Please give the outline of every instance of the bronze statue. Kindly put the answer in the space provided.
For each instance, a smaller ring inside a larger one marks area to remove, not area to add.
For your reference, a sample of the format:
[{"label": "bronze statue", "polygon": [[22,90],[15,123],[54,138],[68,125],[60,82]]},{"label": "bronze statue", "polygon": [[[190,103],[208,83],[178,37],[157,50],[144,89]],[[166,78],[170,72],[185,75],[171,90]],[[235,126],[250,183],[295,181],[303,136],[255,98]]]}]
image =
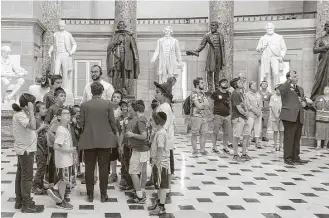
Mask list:
[{"label": "bronze statue", "polygon": [[137,47],[135,39],[132,32],[127,31],[124,21],[118,21],[117,29],[114,34],[110,39],[107,49],[107,70],[108,76],[112,78],[112,84],[116,90],[120,90],[128,93],[125,93],[129,95],[134,94],[134,89],[133,80],[138,78],[140,72],[139,65],[139,59]]},{"label": "bronze statue", "polygon": [[219,74],[225,64],[225,58],[224,39],[224,35],[218,32],[219,24],[217,21],[213,21],[210,25],[211,31],[204,35],[201,43],[197,49],[193,51],[187,51],[186,54],[191,55],[199,56],[199,52],[203,50],[208,42],[209,48],[207,57],[205,70],[207,71],[208,92],[214,92],[214,84],[217,89],[219,86]]},{"label": "bronze statue", "polygon": [[326,33],[324,36],[319,37],[316,41],[313,49],[313,53],[315,54],[319,54],[319,61],[315,78],[315,83],[312,90],[311,98],[312,100],[316,99],[318,95],[323,95],[323,91],[325,86],[329,85],[329,22],[328,20],[325,24],[324,29]]}]

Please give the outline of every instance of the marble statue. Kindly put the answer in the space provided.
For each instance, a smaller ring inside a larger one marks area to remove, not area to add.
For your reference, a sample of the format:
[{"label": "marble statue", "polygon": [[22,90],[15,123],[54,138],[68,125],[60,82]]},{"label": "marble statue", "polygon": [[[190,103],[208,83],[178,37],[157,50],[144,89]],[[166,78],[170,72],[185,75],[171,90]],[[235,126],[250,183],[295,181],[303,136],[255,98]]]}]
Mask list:
[{"label": "marble statue", "polygon": [[271,23],[266,24],[266,34],[260,38],[259,42],[256,49],[257,51],[262,53],[261,60],[261,67],[260,71],[259,82],[264,81],[264,80],[268,82],[270,90],[273,90],[276,85],[280,83],[280,74],[282,74],[284,65],[283,63],[283,59],[286,53],[287,49],[285,42],[282,36],[274,32],[275,26]]},{"label": "marble statue", "polygon": [[116,90],[126,91],[129,96],[134,93],[132,82],[138,78],[140,72],[139,65],[139,58],[136,41],[133,33],[127,30],[124,21],[118,21],[117,29],[114,34],[110,39],[107,49],[107,72],[109,77],[112,78],[112,84]]},{"label": "marble statue", "polygon": [[210,32],[206,33],[203,37],[201,43],[197,49],[193,51],[187,51],[186,54],[191,55],[199,56],[199,52],[200,52],[205,48],[207,44],[209,44],[208,55],[207,54],[206,65],[205,69],[207,72],[208,92],[214,92],[214,87],[217,88],[219,87],[219,78],[220,80],[219,74],[225,65],[225,55],[224,42],[224,38],[223,34],[218,31],[219,25],[218,21],[212,21],[210,24]]},{"label": "marble statue", "polygon": [[318,95],[323,95],[323,91],[325,87],[329,85],[329,21],[327,21],[324,27],[325,35],[322,36],[317,39],[314,46],[313,51],[314,54],[319,54],[318,60],[319,60],[317,68],[317,72],[315,78],[315,83],[312,90],[311,99],[316,99]]},{"label": "marble statue", "polygon": [[183,65],[181,55],[180,48],[178,40],[172,37],[173,32],[172,27],[169,26],[165,27],[163,31],[165,35],[157,41],[157,45],[153,56],[150,62],[153,63],[159,58],[159,64],[158,68],[159,82],[163,83],[167,82],[167,79],[174,76],[178,76],[179,72],[183,71],[182,70]]},{"label": "marble statue", "polygon": [[72,77],[73,69],[72,60],[72,56],[75,52],[77,48],[77,43],[69,32],[65,30],[65,21],[61,20],[59,22],[59,31],[54,34],[54,40],[52,45],[49,50],[49,55],[52,60],[52,70],[54,71],[51,73],[56,75],[61,74],[63,78],[63,87],[68,93],[72,93]]},{"label": "marble statue", "polygon": [[[10,47],[8,46],[4,46],[2,47],[1,48],[1,86],[1,102],[4,103],[4,102],[12,100],[13,97],[17,95],[25,81],[22,77],[23,77],[28,74],[28,72],[19,66],[16,66],[12,61],[9,55],[11,51]],[[9,93],[7,92],[10,91]]]}]

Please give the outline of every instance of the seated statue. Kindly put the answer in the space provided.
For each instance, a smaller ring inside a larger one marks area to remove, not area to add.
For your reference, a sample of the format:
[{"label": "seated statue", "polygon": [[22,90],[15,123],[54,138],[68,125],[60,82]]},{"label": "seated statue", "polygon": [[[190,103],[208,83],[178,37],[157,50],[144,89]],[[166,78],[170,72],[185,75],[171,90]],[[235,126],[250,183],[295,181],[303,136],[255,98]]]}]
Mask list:
[{"label": "seated statue", "polygon": [[28,72],[19,66],[14,66],[14,64],[9,56],[11,50],[9,46],[3,46],[1,49],[1,81],[2,85],[1,90],[2,104],[6,101],[10,101],[19,91],[21,87],[24,83],[25,81],[22,77],[28,74]]}]

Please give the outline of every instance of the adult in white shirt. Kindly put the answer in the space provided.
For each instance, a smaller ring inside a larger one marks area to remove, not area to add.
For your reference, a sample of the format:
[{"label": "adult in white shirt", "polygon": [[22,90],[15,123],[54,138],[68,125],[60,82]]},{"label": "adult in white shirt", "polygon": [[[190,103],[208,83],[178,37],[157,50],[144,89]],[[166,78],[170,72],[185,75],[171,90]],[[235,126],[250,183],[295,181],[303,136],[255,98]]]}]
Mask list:
[{"label": "adult in white shirt", "polygon": [[98,82],[102,84],[104,88],[103,94],[102,94],[101,98],[105,100],[109,100],[110,101],[114,92],[114,90],[113,86],[109,83],[103,80],[101,77],[103,73],[101,67],[98,65],[93,65],[91,68],[91,77],[93,81],[93,82],[86,84],[85,88],[84,89],[82,103],[92,99],[92,95],[90,85],[94,82]]},{"label": "adult in white shirt", "polygon": [[[35,79],[35,84],[30,86],[29,87],[29,93],[36,97],[36,102],[39,101],[43,102],[43,97],[46,96],[44,95],[50,91],[50,88],[46,82],[42,82],[42,78],[39,76],[38,75]],[[47,78],[45,77],[43,78],[47,80]]]}]

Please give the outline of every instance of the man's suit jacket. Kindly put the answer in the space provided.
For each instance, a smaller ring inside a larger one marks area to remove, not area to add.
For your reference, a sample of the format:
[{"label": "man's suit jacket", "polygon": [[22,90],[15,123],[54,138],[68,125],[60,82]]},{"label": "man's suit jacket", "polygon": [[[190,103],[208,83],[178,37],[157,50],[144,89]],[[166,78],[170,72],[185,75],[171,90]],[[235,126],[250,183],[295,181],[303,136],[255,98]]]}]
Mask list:
[{"label": "man's suit jacket", "polygon": [[113,110],[114,104],[109,101],[101,99],[100,97],[94,97],[88,101],[81,104],[81,110],[80,115],[78,118],[78,125],[82,128],[82,132],[79,143],[79,148],[83,150],[85,149],[104,148],[113,148],[117,147],[118,140],[116,135],[117,129]]},{"label": "man's suit jacket", "polygon": [[[64,31],[64,39],[65,47],[67,52],[75,53],[75,52],[77,48],[77,44],[73,37],[72,36],[70,32]],[[57,32],[55,33],[54,34],[54,40],[53,44],[50,49],[50,52],[54,52],[53,51],[56,53],[57,52],[57,48],[60,34],[62,32]]]},{"label": "man's suit jacket", "polygon": [[290,80],[287,80],[285,83],[280,86],[279,85],[280,94],[281,92],[282,107],[280,115],[280,119],[284,121],[296,122],[299,113],[300,111],[300,121],[303,125],[304,121],[304,109],[301,103],[301,101],[305,101],[305,97],[303,88],[302,87],[297,85],[299,92],[300,92],[301,100],[300,99],[295,90],[291,84],[292,84]]}]

